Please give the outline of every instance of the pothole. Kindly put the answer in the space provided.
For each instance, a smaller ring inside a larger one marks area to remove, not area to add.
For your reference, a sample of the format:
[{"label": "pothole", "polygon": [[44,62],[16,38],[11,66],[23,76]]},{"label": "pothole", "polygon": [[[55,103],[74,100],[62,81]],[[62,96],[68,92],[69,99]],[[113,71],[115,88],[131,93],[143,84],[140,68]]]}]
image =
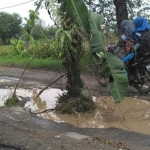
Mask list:
[{"label": "pothole", "polygon": [[[17,93],[16,93],[20,100],[22,100],[21,96],[22,97],[29,97],[30,100],[25,103],[24,107],[26,110],[30,110],[38,114],[36,115],[44,119],[48,119],[52,120],[56,122],[66,122],[71,124],[77,127],[84,128],[107,128],[111,127],[120,128],[126,130],[137,132],[150,135],[150,102],[141,99],[129,97],[125,97],[125,98],[121,103],[115,104],[112,98],[113,97],[108,96],[98,97],[93,97],[93,101],[96,103],[97,107],[94,112],[88,113],[78,113],[73,115],[67,114],[59,114],[54,111],[48,111],[50,109],[54,109],[57,101],[57,97],[65,92],[59,89],[52,89],[52,88],[45,90],[36,100],[35,98],[40,90],[41,89],[31,89],[33,90],[25,89],[17,89]],[[13,91],[9,89],[0,89],[0,106],[4,106],[4,102],[11,93]],[[38,112],[42,112],[43,113],[38,113]]]}]

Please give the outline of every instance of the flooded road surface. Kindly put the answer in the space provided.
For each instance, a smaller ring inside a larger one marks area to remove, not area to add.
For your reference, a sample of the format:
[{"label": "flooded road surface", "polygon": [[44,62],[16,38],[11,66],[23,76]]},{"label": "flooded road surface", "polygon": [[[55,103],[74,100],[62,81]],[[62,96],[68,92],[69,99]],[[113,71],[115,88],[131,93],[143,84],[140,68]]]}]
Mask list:
[{"label": "flooded road surface", "polygon": [[[100,96],[103,95],[109,95],[107,89],[100,87],[96,80],[95,80],[94,76],[90,75],[81,75],[86,85],[88,90],[90,89],[93,96],[93,102],[94,100],[98,108],[94,112],[90,113],[80,113],[74,115],[62,114],[55,113],[54,111],[45,111],[46,110],[55,108],[57,101],[57,97],[65,91],[59,89],[65,87],[66,79],[65,77],[53,85],[48,89],[43,92],[39,97],[35,99],[36,96],[41,89],[54,81],[63,74],[52,71],[47,71],[31,70],[27,69],[25,73],[19,84],[19,89],[15,92],[21,101],[24,97],[27,100],[23,108],[28,111],[31,109],[32,112],[42,112],[43,110],[45,112],[37,114],[37,115],[45,119],[49,119],[58,122],[66,122],[71,124],[77,127],[86,128],[105,128],[114,127],[146,134],[150,134],[150,94],[144,95],[140,95],[135,91],[131,90],[128,95],[137,95],[139,98],[126,97],[123,102],[119,104],[115,104],[110,96]],[[23,71],[23,69],[16,68],[12,68],[0,67],[0,106],[3,106],[6,99],[8,99],[12,95],[14,88],[20,77]],[[143,99],[149,100],[147,101]]]},{"label": "flooded road surface", "polygon": [[[98,97],[93,97],[93,101],[97,104],[97,108],[94,112],[90,113],[78,113],[74,115],[62,114],[55,113],[54,111],[48,111],[48,109],[50,109],[55,108],[57,101],[57,97],[63,93],[64,91],[57,89],[53,89],[52,88],[45,90],[36,100],[35,98],[40,90],[41,89],[30,89],[32,90],[26,89],[18,89],[16,93],[20,100],[24,97],[28,97],[28,100],[24,106],[25,109],[27,110],[31,109],[32,112],[40,112],[45,111],[42,113],[36,114],[40,117],[58,122],[66,122],[71,124],[77,127],[86,128],[106,128],[113,127],[120,128],[126,130],[137,132],[150,135],[150,102],[141,99],[129,97],[126,97],[121,103],[117,104],[115,104],[110,96],[105,96],[97,98]],[[0,89],[0,106],[4,106],[4,101],[10,96],[13,91],[14,90],[8,89]]]}]

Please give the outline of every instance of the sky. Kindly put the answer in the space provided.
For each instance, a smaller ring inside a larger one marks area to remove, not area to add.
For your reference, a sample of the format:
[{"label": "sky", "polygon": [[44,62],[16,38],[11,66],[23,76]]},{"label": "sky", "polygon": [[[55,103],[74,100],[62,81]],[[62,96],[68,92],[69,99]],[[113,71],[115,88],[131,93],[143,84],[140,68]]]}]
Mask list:
[{"label": "sky", "polygon": [[[7,12],[11,14],[14,13],[18,13],[22,18],[27,17],[28,17],[29,13],[29,10],[35,10],[36,6],[34,6],[34,2],[36,2],[36,0],[32,0],[34,1],[28,0],[0,0],[0,12],[5,11],[3,12]],[[39,10],[39,15],[40,19],[42,19],[45,23],[46,26],[51,25],[49,26],[53,25],[53,20],[52,22],[48,14],[46,9],[45,8],[45,7]],[[4,7],[7,7],[17,5],[23,3],[27,2],[29,3],[27,3],[25,4],[13,7],[7,8]],[[150,2],[150,0],[144,0],[142,1]],[[3,9],[1,8],[5,8],[6,9]],[[23,22],[25,22],[24,19]],[[28,2],[29,1],[30,1],[32,2]]]},{"label": "sky", "polygon": [[[6,12],[11,14],[14,13],[18,13],[22,18],[27,17],[28,17],[29,13],[29,10],[35,10],[36,6],[34,6],[34,2],[36,2],[36,0],[32,0],[34,1],[28,0],[0,0],[0,12]],[[40,19],[42,19],[45,23],[46,26],[51,25],[49,26],[53,25],[53,22],[51,21],[46,9],[45,10],[45,5],[43,8],[39,10],[39,15]],[[32,2],[27,3],[22,5],[9,8],[7,8],[4,7],[7,7],[16,5],[30,1]],[[5,9],[1,9],[4,8],[6,8]]]}]

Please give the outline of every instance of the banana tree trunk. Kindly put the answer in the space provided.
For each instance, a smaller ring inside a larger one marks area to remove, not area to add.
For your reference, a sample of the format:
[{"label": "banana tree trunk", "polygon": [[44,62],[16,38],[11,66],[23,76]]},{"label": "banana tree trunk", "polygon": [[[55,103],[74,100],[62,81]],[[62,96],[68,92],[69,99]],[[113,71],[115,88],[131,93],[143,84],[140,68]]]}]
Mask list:
[{"label": "banana tree trunk", "polygon": [[73,60],[71,64],[68,65],[68,69],[67,76],[68,77],[67,80],[67,85],[66,87],[68,91],[68,94],[73,97],[77,97],[80,96],[83,86],[83,84],[81,78],[81,71],[79,63],[79,61],[74,59],[73,57],[72,60]]}]

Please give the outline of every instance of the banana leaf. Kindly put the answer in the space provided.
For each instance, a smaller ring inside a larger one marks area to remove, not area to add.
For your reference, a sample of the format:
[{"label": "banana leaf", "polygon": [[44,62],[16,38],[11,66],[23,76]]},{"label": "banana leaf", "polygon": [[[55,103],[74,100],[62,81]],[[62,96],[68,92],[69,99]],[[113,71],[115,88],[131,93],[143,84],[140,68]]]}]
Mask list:
[{"label": "banana leaf", "polygon": [[83,1],[84,0],[64,0],[66,1],[69,12],[73,15],[77,15],[79,25],[81,29],[87,32],[89,32],[90,28],[89,20],[88,11],[86,6]]},{"label": "banana leaf", "polygon": [[[96,55],[97,62],[99,58],[100,63],[101,62],[103,61],[102,70],[104,71],[102,72],[105,77],[113,77],[113,81],[111,81],[108,85],[110,91],[115,102],[120,102],[123,100],[128,88],[128,79],[126,74],[125,71],[124,65],[121,60],[117,57],[106,51],[105,44],[102,33],[100,30],[100,27],[103,20],[103,17],[100,15],[92,12],[88,15],[90,16],[90,24],[92,33],[91,46],[91,51],[94,57]],[[97,55],[100,53],[104,52],[104,57],[101,56],[103,55]]]},{"label": "banana leaf", "polygon": [[[92,12],[88,12],[88,11],[85,4],[84,4],[83,0],[64,0],[66,1],[69,12],[74,16],[74,15],[78,15],[77,16],[80,28],[84,29],[91,38],[90,37],[91,52],[93,56],[96,61],[101,63],[103,62],[102,68],[103,70],[103,75],[107,77],[113,77],[113,81],[109,83],[109,85],[108,86],[113,98],[115,102],[121,102],[124,98],[124,96],[127,91],[128,87],[128,80],[127,76],[125,72],[124,66],[121,60],[115,56],[106,51],[106,47],[102,32],[100,30],[101,25],[104,19],[101,15]],[[92,34],[89,33],[90,30]]]},{"label": "banana leaf", "polygon": [[58,26],[60,23],[60,19],[61,21],[59,14],[58,16],[57,9],[55,7],[56,0],[45,0],[45,6],[48,11],[48,14],[53,17],[53,18],[57,24]]}]

